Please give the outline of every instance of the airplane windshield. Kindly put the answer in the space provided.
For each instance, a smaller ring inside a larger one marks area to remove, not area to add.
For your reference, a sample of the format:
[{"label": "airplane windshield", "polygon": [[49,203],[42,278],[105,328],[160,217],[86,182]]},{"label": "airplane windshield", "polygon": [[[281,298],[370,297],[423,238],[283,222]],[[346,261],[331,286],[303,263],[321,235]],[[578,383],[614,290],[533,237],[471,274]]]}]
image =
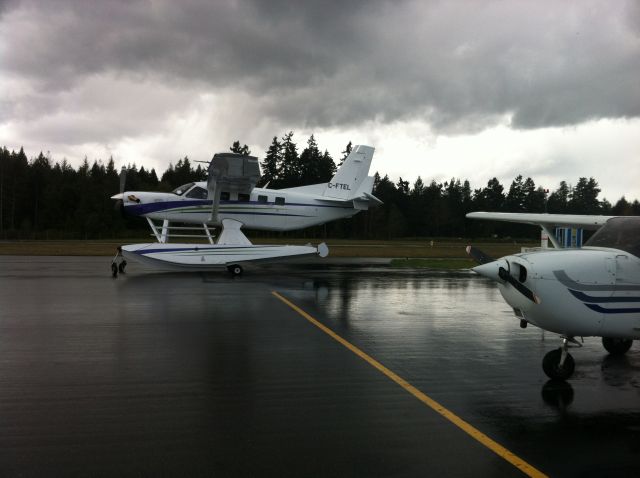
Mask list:
[{"label": "airplane windshield", "polygon": [[177,195],[181,196],[192,187],[195,183],[192,182],[181,186],[173,190],[172,192]]},{"label": "airplane windshield", "polygon": [[605,225],[596,232],[584,245],[585,246],[614,248],[622,250],[640,258],[640,217],[617,217],[607,221]]}]

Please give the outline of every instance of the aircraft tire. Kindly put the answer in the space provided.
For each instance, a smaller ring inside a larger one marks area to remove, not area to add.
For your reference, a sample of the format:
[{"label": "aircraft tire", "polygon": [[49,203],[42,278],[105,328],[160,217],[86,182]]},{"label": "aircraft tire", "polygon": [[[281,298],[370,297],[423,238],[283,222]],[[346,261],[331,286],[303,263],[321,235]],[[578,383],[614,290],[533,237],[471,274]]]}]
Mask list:
[{"label": "aircraft tire", "polygon": [[112,277],[115,278],[117,277],[118,273],[118,267],[116,263],[114,261],[111,265],[112,273]]},{"label": "aircraft tire", "polygon": [[623,339],[603,337],[602,339],[602,343],[604,347],[610,355],[624,355],[631,347],[633,343],[633,339]]},{"label": "aircraft tire", "polygon": [[572,356],[567,353],[563,366],[559,367],[560,358],[561,358],[562,349],[558,348],[547,353],[544,357],[542,364],[543,369],[545,373],[549,378],[557,380],[565,380],[571,377],[575,369],[575,362]]},{"label": "aircraft tire", "polygon": [[240,265],[236,264],[228,266],[228,270],[231,274],[234,277],[242,275],[243,271],[243,269]]}]

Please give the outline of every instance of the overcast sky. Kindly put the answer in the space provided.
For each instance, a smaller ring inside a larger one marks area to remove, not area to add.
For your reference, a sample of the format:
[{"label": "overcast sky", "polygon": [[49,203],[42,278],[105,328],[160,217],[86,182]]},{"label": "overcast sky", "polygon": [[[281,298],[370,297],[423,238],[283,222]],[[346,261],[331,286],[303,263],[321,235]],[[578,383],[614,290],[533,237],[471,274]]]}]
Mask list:
[{"label": "overcast sky", "polygon": [[183,156],[205,161],[237,139],[250,146],[252,153],[262,158],[273,137],[292,131],[301,150],[311,133],[337,159],[347,142],[376,146],[373,169],[391,177],[442,181],[454,177],[470,180],[473,188],[483,187],[495,175],[507,187],[517,174],[532,177],[538,185],[554,190],[562,179],[574,185],[579,177],[595,176],[608,200],[640,198],[640,2],[616,0],[590,1],[338,1],[82,0],[0,1],[0,144],[14,150],[23,145],[30,156],[49,151],[54,161],[66,158],[75,166],[86,156],[91,160],[113,156],[117,165],[134,163],[162,171]]}]

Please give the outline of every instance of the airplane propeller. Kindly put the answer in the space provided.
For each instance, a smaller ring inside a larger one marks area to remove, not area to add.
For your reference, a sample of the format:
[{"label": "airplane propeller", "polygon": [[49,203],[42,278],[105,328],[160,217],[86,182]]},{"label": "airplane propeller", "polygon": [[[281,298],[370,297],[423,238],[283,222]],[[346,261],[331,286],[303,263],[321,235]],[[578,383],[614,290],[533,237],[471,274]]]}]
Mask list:
[{"label": "airplane propeller", "polygon": [[510,284],[523,295],[536,304],[540,304],[540,299],[532,291],[516,278],[511,275],[510,270],[510,266],[509,262],[505,260],[507,265],[508,269],[506,269],[501,266],[498,269],[498,276],[504,281]]},{"label": "airplane propeller", "polygon": [[120,194],[123,194],[125,189],[126,178],[127,170],[125,166],[122,166],[121,171],[119,175],[120,185],[120,191],[119,189]]},{"label": "airplane propeller", "polygon": [[511,275],[511,264],[505,259],[501,259],[495,260],[483,252],[479,249],[472,246],[467,246],[466,250],[469,255],[480,264],[472,269],[477,273],[485,277],[495,280],[499,280],[503,282],[507,282],[528,299],[537,304],[541,303],[541,299],[532,292],[528,287],[523,284],[525,279],[520,280]]},{"label": "airplane propeller", "polygon": [[114,210],[120,210],[124,216],[124,205],[123,200],[126,181],[127,170],[125,166],[122,166],[119,176],[119,185],[120,187],[118,195],[113,197],[116,201],[114,205]]},{"label": "airplane propeller", "polygon": [[487,263],[494,262],[495,260],[476,247],[469,245],[466,249],[467,254],[471,256],[475,261],[482,265]]}]

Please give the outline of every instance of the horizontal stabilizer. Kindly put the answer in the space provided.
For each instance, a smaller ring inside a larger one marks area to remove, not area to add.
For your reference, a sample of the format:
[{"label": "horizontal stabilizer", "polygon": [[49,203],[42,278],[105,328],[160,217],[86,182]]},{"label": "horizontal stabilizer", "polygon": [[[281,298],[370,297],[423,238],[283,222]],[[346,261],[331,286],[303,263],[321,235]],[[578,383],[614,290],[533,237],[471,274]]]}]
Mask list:
[{"label": "horizontal stabilizer", "polygon": [[365,192],[363,195],[369,201],[370,205],[375,205],[377,206],[385,204],[382,201],[373,195]]},{"label": "horizontal stabilizer", "polygon": [[383,204],[383,202],[371,194],[367,193],[363,193],[361,196],[350,199],[341,199],[324,197],[322,198],[317,198],[318,201],[324,202],[330,204],[339,205],[343,205],[346,207],[352,207],[359,210],[366,210],[370,207],[378,206]]}]

